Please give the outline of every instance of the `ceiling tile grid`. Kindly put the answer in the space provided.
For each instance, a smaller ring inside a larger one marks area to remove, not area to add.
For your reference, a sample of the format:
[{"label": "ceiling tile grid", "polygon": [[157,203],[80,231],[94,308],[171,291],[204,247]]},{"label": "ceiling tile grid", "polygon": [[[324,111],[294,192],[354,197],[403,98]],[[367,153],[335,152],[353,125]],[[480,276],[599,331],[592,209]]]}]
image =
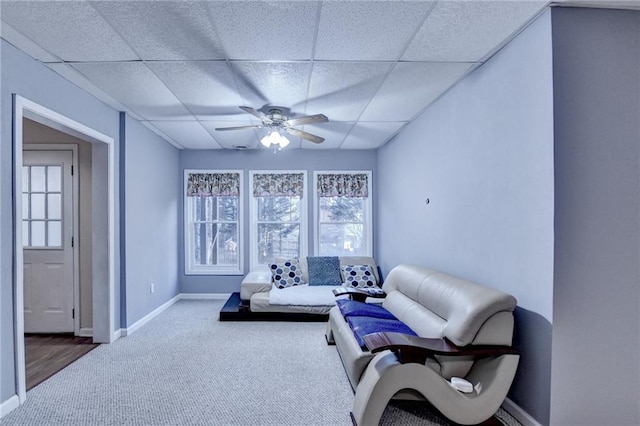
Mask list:
[{"label": "ceiling tile grid", "polygon": [[286,116],[293,117],[323,113],[330,122],[295,127],[326,139],[321,145],[287,135],[291,142],[287,149],[376,149],[490,55],[527,24],[549,3],[545,0],[495,0],[287,1],[96,1],[79,0],[66,2],[34,1],[1,1],[2,37],[110,106],[127,112],[177,147],[196,149],[234,149],[239,145],[263,149],[259,142],[266,129],[215,131],[220,127],[258,125],[260,119],[237,108],[243,104],[267,114],[272,107],[280,107]]},{"label": "ceiling tile grid", "polygon": [[116,8],[113,1],[97,1],[90,3],[117,31],[121,36],[143,60],[193,60],[224,59],[225,55],[212,29],[212,25],[207,16],[207,10],[202,2],[194,1],[181,2],[175,1],[162,1],[158,2],[148,1],[119,1]]},{"label": "ceiling tile grid", "polygon": [[315,53],[315,59],[326,60],[385,60],[392,61],[397,60],[436,2],[432,1],[382,1],[370,2],[364,7],[360,2],[344,2],[332,1],[323,3]]}]

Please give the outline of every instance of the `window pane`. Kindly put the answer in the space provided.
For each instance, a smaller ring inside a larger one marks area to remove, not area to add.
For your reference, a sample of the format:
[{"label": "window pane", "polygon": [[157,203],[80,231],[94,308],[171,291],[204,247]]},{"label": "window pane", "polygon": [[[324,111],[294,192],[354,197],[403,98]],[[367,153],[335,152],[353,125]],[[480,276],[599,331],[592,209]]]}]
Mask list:
[{"label": "window pane", "polygon": [[47,194],[48,201],[47,206],[47,219],[62,219],[61,194]]},{"label": "window pane", "polygon": [[22,194],[22,214],[23,218],[30,218],[29,199],[29,195],[27,194]]},{"label": "window pane", "polygon": [[45,192],[45,166],[31,166],[31,192]]},{"label": "window pane", "polygon": [[238,197],[217,197],[218,201],[218,219],[225,221],[238,221]]},{"label": "window pane", "polygon": [[237,224],[220,224],[218,227],[219,235],[218,233],[217,248],[218,252],[217,259],[218,265],[222,265],[229,266],[238,264],[238,239]]},{"label": "window pane", "polygon": [[296,218],[292,219],[291,211],[292,205],[291,199],[296,197],[257,197],[258,207],[258,221],[286,221],[297,220],[297,213],[295,214]]},{"label": "window pane", "polygon": [[61,192],[62,184],[61,166],[47,166],[47,192]]},{"label": "window pane", "polygon": [[22,224],[22,232],[23,246],[26,247],[30,245],[29,242],[29,221],[23,221]]},{"label": "window pane", "polygon": [[334,197],[320,197],[320,222],[361,222],[363,219],[364,203],[364,199],[360,198]]},{"label": "window pane", "polygon": [[29,192],[29,167],[27,166],[23,166],[22,169],[22,192]]},{"label": "window pane", "polygon": [[320,255],[345,256],[362,256],[367,255],[366,250],[367,245],[364,236],[364,226],[361,224],[320,224]]},{"label": "window pane", "polygon": [[31,239],[30,246],[41,247],[45,246],[45,221],[31,221]]},{"label": "window pane", "polygon": [[47,246],[52,247],[60,247],[62,244],[62,236],[61,221],[49,221],[47,224],[47,238],[48,238],[47,242]]},{"label": "window pane", "polygon": [[45,194],[31,194],[31,219],[45,219]]},{"label": "window pane", "polygon": [[258,264],[266,264],[272,262],[277,258],[293,258],[299,256],[300,242],[300,224],[258,224]]}]

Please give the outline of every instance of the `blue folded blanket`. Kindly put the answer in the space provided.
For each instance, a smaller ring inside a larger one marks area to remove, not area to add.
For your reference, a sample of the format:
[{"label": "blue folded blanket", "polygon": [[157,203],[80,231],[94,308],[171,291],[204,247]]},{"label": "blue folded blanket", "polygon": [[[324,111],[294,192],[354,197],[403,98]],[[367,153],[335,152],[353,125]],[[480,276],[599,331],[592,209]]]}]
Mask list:
[{"label": "blue folded blanket", "polygon": [[397,320],[397,318],[387,310],[381,306],[347,299],[337,299],[336,303],[342,313],[343,317],[347,318],[351,316],[365,316],[375,318]]},{"label": "blue folded blanket", "polygon": [[346,318],[348,323],[352,330],[357,341],[361,348],[366,349],[363,338],[365,335],[377,332],[395,332],[417,336],[417,334],[402,322],[396,319],[385,319],[362,316],[351,316]]}]

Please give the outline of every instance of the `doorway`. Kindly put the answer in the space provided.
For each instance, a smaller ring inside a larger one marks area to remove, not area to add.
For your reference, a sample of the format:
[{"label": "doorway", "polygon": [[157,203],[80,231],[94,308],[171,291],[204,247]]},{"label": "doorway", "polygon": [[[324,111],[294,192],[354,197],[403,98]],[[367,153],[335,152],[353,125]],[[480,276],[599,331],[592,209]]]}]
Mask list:
[{"label": "doorway", "polygon": [[[24,337],[25,327],[24,245],[23,241],[26,227],[31,227],[31,222],[26,225],[22,221],[35,221],[23,213],[23,140],[23,121],[25,117],[36,122],[81,139],[92,144],[92,156],[93,172],[90,184],[95,195],[92,199],[92,219],[93,253],[91,258],[93,287],[92,304],[92,333],[94,342],[109,343],[116,339],[115,290],[115,255],[116,251],[115,214],[115,140],[110,137],[49,109],[20,96],[14,94],[13,101],[14,120],[13,125],[14,179],[13,183],[14,251],[13,275],[14,279],[14,308],[16,388],[20,405],[26,400],[25,341]],[[45,192],[36,191],[35,195],[50,195]],[[55,217],[48,217],[49,222],[56,222]],[[26,191],[29,198],[35,192]],[[51,191],[51,195],[58,195],[56,191]],[[35,224],[37,229],[43,224]]]}]

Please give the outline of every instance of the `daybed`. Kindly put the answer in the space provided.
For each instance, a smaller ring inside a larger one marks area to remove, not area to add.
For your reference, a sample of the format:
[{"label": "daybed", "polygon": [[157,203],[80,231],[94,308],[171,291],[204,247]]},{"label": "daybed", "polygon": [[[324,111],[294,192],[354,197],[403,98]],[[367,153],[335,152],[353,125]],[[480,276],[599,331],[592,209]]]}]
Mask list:
[{"label": "daybed", "polygon": [[[352,418],[359,425],[377,424],[390,398],[408,399],[425,398],[446,417],[459,424],[476,424],[491,418],[504,400],[514,377],[519,357],[511,345],[514,325],[513,312],[517,300],[511,295],[430,269],[412,265],[400,265],[391,270],[382,287],[387,295],[381,306],[372,307],[352,301],[342,301],[330,311],[326,335],[327,342],[335,344],[355,394]],[[452,387],[451,380],[465,379],[473,388],[470,393],[462,393]]]},{"label": "daybed", "polygon": [[[330,309],[335,306],[336,298],[333,294],[332,290],[341,286],[319,285],[321,286],[305,285],[310,282],[307,258],[298,259],[301,276],[301,282],[306,284],[293,286],[281,289],[276,287],[273,282],[273,275],[269,270],[249,272],[241,283],[240,299],[250,311],[256,313],[299,313],[327,315]],[[380,284],[380,279],[378,269],[373,258],[369,257],[344,256],[339,258],[340,267],[345,267],[349,265],[369,265],[374,277],[376,286]]]}]

